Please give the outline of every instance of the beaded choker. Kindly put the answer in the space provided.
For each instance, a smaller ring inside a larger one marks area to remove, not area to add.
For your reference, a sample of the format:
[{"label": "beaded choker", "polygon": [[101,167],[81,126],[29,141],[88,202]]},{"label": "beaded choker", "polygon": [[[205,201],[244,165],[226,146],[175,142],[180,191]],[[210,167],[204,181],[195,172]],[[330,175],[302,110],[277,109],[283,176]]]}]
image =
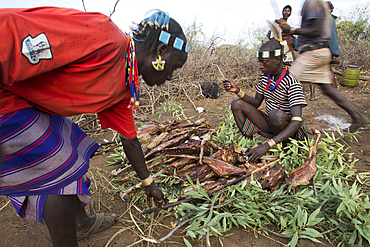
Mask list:
[{"label": "beaded choker", "polygon": [[126,85],[128,85],[130,89],[130,96],[131,94],[130,101],[128,107],[129,108],[131,107],[137,110],[139,103],[140,94],[139,93],[139,78],[137,62],[135,46],[133,39],[131,37],[130,41],[126,54],[125,68],[126,70]]},{"label": "beaded choker", "polygon": [[288,69],[288,67],[285,67],[282,72],[278,80],[275,84],[276,85],[271,85],[271,77],[273,76],[269,75],[268,78],[268,82],[266,86],[266,90],[268,90],[273,91],[280,83],[282,79],[285,75]]}]

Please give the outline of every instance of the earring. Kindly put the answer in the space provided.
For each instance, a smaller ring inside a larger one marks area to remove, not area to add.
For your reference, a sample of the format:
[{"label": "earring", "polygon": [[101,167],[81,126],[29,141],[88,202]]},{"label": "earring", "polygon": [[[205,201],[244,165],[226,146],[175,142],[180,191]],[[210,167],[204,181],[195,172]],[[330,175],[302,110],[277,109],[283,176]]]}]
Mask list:
[{"label": "earring", "polygon": [[157,61],[152,61],[152,64],[155,70],[159,71],[163,71],[164,69],[165,63],[164,59],[162,62],[160,54],[157,59],[155,60]]}]

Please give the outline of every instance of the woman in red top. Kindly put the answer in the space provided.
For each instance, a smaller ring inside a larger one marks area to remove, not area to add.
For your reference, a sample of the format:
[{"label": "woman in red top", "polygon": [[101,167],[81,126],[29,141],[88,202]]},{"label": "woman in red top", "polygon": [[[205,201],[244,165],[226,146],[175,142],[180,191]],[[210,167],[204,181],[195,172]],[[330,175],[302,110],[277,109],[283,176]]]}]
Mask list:
[{"label": "woman in red top", "polygon": [[170,80],[174,70],[182,67],[186,61],[189,46],[180,25],[165,13],[158,10],[135,27],[132,38],[124,33],[105,15],[98,13],[91,13],[70,9],[47,7],[28,9],[0,9],[0,29],[1,37],[6,37],[0,47],[0,77],[2,102],[0,111],[2,164],[0,168],[0,193],[9,197],[20,216],[41,222],[45,221],[51,235],[54,246],[76,246],[78,240],[105,229],[114,223],[114,217],[101,214],[88,217],[83,207],[89,201],[90,195],[88,190],[89,180],[85,175],[89,166],[89,159],[98,147],[96,143],[65,116],[87,113],[97,113],[103,128],[112,128],[120,133],[125,153],[143,184],[148,198],[153,197],[158,207],[167,203],[162,192],[155,184],[146,166],[140,144],[137,139],[132,110],[138,106],[139,94],[139,74],[149,86],[164,84],[165,80]]}]

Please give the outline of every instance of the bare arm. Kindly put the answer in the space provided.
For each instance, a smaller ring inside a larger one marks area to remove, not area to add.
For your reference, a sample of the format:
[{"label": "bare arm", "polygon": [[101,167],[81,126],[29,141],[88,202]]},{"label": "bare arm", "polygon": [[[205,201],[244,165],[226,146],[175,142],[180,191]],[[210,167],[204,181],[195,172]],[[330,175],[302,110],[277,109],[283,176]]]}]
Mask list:
[{"label": "bare arm", "polygon": [[[121,136],[122,144],[126,155],[132,166],[137,174],[141,180],[143,180],[149,177],[150,173],[146,165],[144,156],[142,151],[141,146],[137,138],[131,139],[127,139]],[[157,206],[162,206],[167,203],[167,199],[164,196],[162,192],[156,185],[154,181],[149,185],[145,187],[145,192],[147,196],[148,200],[148,206],[149,204],[149,200],[152,196],[155,200]]]},{"label": "bare arm", "polygon": [[[252,97],[246,94],[241,99],[253,106],[257,108],[261,105],[261,103],[263,100],[263,95],[256,93],[255,97]],[[223,81],[224,89],[228,92],[232,92],[238,94],[240,91],[240,89],[235,83],[228,79],[224,79]]]},{"label": "bare arm", "polygon": [[295,34],[300,35],[307,37],[315,37],[319,35],[323,23],[323,19],[312,19],[311,22],[311,26],[303,28],[295,28],[288,26],[290,25],[283,24],[285,25],[280,25],[283,31],[283,33],[291,34]]},{"label": "bare arm", "polygon": [[[301,121],[299,121],[293,120],[295,121],[290,121],[282,131],[272,139],[276,142],[274,143],[277,143],[282,142],[286,140],[291,136],[299,129],[301,125]],[[257,161],[260,157],[267,153],[270,148],[270,146],[267,142],[262,145],[258,146],[257,148],[251,149],[245,154],[249,157],[248,160],[253,163]],[[302,111],[302,106],[300,105],[296,105],[298,106],[294,106],[290,109],[292,117],[301,117]]]}]

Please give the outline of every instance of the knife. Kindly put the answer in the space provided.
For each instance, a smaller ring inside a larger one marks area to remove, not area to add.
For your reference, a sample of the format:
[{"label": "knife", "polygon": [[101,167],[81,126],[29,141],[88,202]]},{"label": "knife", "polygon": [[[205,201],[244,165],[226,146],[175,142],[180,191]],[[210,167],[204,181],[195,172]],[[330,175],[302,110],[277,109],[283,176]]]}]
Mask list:
[{"label": "knife", "polygon": [[216,65],[220,73],[225,80],[225,77],[218,65]]}]

